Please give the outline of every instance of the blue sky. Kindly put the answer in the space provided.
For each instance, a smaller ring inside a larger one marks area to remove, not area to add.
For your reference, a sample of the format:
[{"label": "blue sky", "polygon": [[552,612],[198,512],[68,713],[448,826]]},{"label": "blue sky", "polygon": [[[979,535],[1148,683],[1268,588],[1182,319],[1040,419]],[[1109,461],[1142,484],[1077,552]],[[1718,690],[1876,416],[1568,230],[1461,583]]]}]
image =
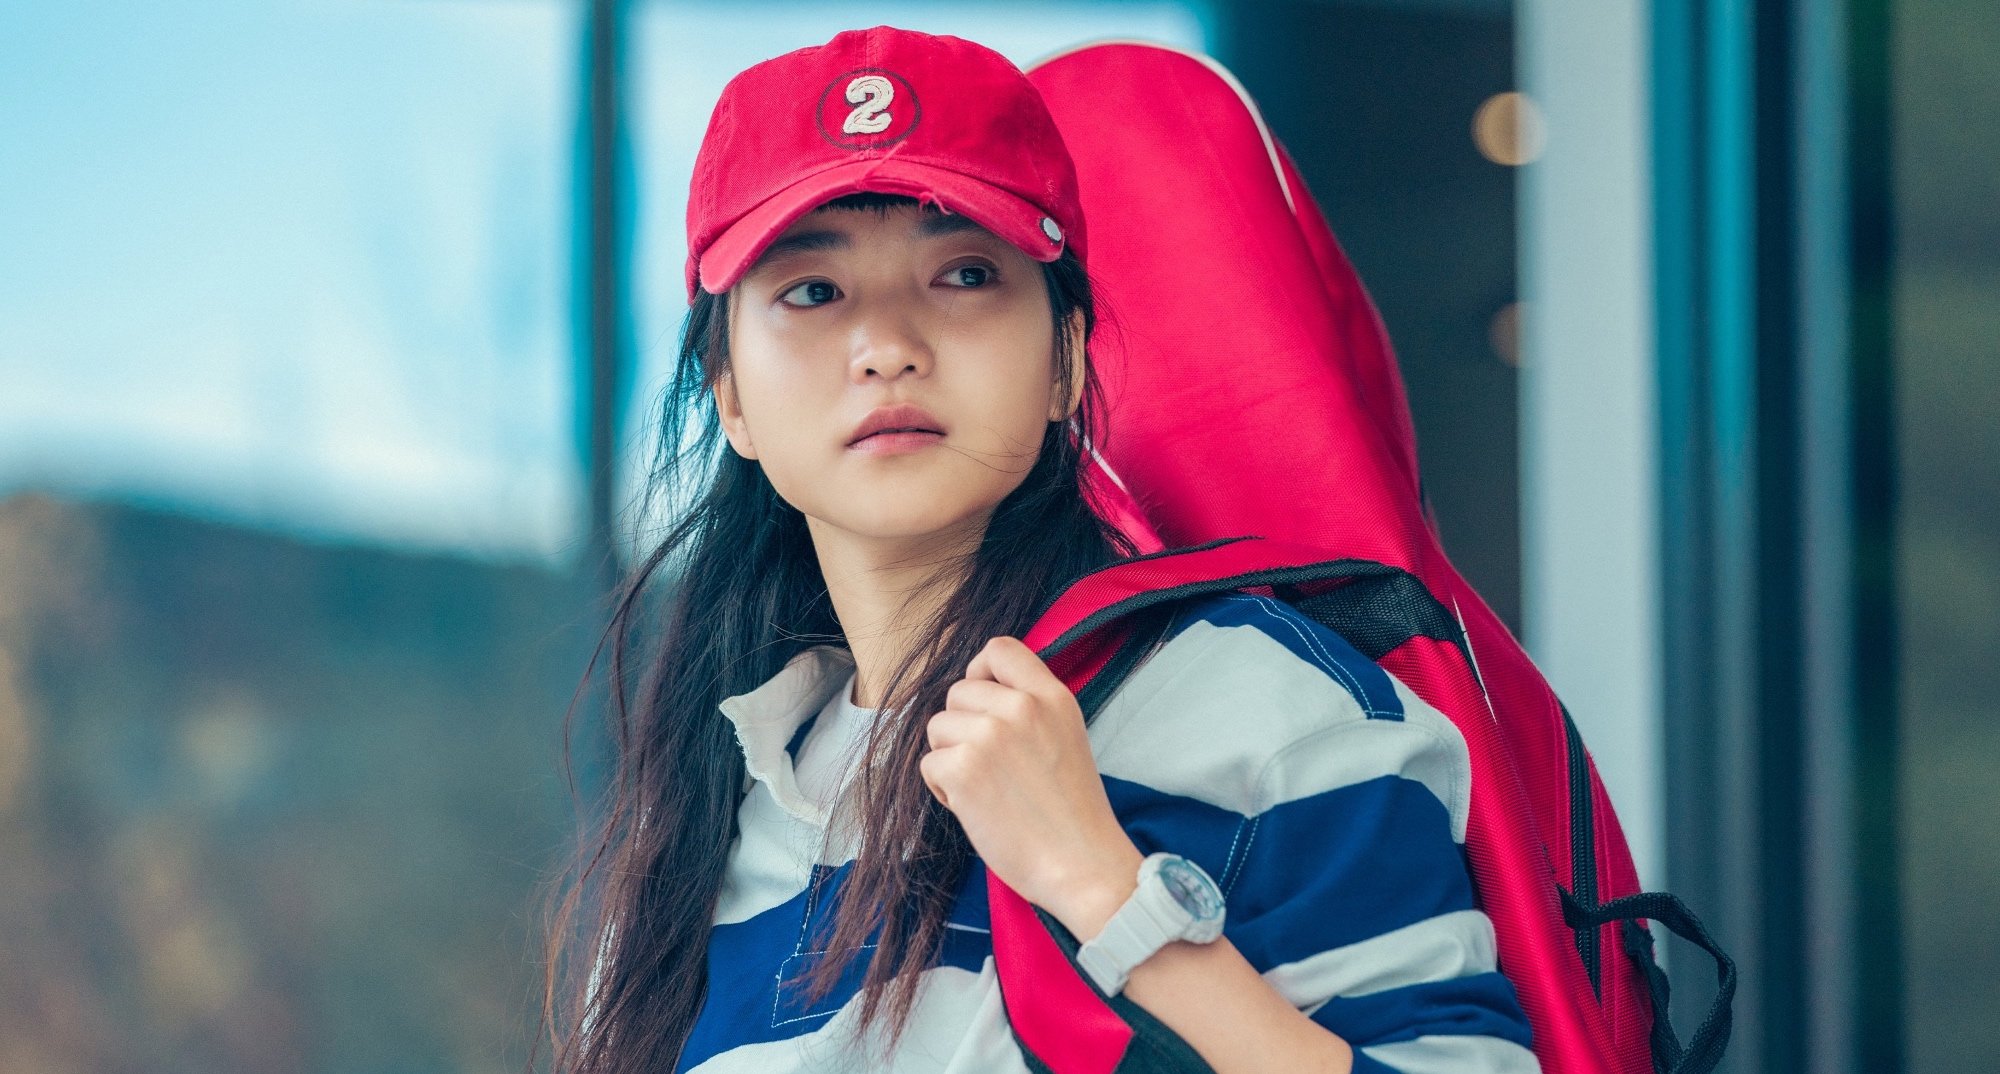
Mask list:
[{"label": "blue sky", "polygon": [[[325,538],[451,548],[479,555],[563,559],[579,542],[568,295],[578,4],[545,0],[206,0],[176,5],[73,1],[8,6],[0,32],[0,497],[24,487],[137,500]],[[1079,40],[1128,35],[1200,47],[1200,22],[1178,3],[738,3],[636,5],[631,24],[630,91],[638,185],[634,294],[639,368],[628,432],[637,459],[683,311],[680,277],[685,186],[698,140],[722,83],[751,62],[878,21],[980,39],[1022,63]]]}]

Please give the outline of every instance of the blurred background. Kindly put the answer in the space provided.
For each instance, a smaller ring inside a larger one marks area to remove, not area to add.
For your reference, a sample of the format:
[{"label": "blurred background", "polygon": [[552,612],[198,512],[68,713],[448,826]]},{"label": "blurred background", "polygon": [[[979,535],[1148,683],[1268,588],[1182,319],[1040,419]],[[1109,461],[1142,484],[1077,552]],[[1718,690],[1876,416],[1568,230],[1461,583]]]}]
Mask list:
[{"label": "blurred background", "polygon": [[[646,531],[633,506],[681,316],[681,218],[692,155],[722,82],[754,61],[877,22],[972,37],[1023,63],[1090,38],[1143,37],[1212,53],[1236,70],[1294,156],[1386,318],[1409,386],[1428,488],[1452,556],[1541,662],[1591,742],[1647,882],[1684,895],[1742,964],[1731,1072],[1984,1070],[2000,1042],[2000,290],[2000,7],[1987,0],[1378,0],[831,2],[629,0],[75,0],[0,7],[0,1072],[496,1072],[522,1070],[538,1007],[537,891],[575,825],[559,751],[614,569]],[[1682,1033],[1699,1019],[1714,979],[1694,950],[1669,948]]]}]

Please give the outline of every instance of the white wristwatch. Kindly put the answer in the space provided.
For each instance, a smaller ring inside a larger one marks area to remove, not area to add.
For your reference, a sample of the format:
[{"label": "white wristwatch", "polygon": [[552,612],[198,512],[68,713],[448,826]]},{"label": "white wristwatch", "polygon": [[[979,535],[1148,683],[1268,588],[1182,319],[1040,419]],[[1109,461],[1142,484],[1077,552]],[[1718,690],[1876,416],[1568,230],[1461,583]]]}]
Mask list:
[{"label": "white wristwatch", "polygon": [[1107,996],[1121,992],[1132,970],[1168,944],[1177,940],[1206,944],[1221,936],[1226,906],[1220,889],[1198,864],[1171,853],[1153,853],[1139,867],[1137,888],[1094,938],[1079,947],[1076,962]]}]

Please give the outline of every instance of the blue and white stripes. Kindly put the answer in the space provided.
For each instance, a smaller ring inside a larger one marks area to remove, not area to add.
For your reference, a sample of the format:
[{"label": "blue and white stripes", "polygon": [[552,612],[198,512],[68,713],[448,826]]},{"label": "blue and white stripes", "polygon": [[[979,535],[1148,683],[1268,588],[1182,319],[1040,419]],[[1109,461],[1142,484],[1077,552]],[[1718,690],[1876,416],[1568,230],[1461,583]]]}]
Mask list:
[{"label": "blue and white stripes", "polygon": [[[1167,643],[1133,673],[1092,722],[1090,737],[1113,809],[1141,851],[1170,850],[1198,861],[1226,890],[1229,939],[1283,996],[1356,1047],[1357,1071],[1534,1071],[1527,1026],[1509,983],[1496,971],[1492,925],[1475,906],[1463,854],[1470,771],[1463,740],[1449,721],[1330,631],[1270,598],[1233,593],[1185,605]],[[823,854],[825,817],[798,793],[785,746],[845,680],[852,663],[841,649],[803,652],[771,681],[723,703],[746,753],[747,792],[712,939],[707,1004],[677,1069],[705,1072],[902,1071],[1026,1071],[999,1002],[986,919],[983,871],[974,869],[954,910],[939,965],[927,971],[911,1026],[892,1054],[853,1038],[851,999],[861,962],[824,1002],[808,1005],[780,983],[825,956],[813,943],[839,890],[852,842],[839,839]]]}]

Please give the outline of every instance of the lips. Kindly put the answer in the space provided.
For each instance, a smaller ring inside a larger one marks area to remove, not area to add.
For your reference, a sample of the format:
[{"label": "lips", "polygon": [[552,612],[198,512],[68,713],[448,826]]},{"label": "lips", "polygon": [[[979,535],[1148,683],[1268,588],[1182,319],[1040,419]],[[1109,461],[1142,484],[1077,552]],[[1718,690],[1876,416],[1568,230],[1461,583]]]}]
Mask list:
[{"label": "lips", "polygon": [[879,433],[894,432],[921,432],[943,435],[945,430],[941,422],[919,407],[909,404],[893,405],[872,410],[850,435],[847,446],[852,446]]}]

